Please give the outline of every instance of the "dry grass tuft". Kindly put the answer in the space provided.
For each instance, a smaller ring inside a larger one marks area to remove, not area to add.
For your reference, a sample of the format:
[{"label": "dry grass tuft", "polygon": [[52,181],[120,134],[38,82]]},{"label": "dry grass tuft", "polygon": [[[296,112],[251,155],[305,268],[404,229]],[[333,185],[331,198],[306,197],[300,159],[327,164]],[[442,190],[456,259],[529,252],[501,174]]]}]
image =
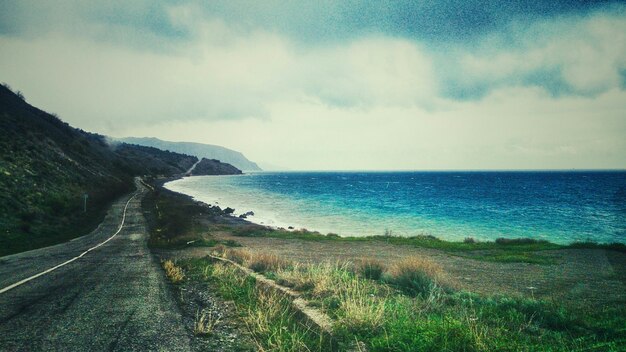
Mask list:
[{"label": "dry grass tuft", "polygon": [[438,286],[444,284],[445,278],[442,268],[436,263],[428,259],[423,258],[411,257],[397,263],[390,269],[386,275],[386,280],[411,295],[429,296]]},{"label": "dry grass tuft", "polygon": [[197,311],[196,318],[194,324],[194,335],[210,335],[220,321],[220,317],[210,311],[203,311],[201,314]]},{"label": "dry grass tuft", "polygon": [[246,266],[256,272],[260,272],[261,273],[270,271],[274,272],[280,269],[285,269],[292,264],[288,261],[271,253],[253,253],[247,261],[245,262]]},{"label": "dry grass tuft", "polygon": [[248,261],[249,261],[252,256],[252,255],[248,250],[242,249],[227,249],[222,256],[223,257],[239,264],[243,264]]},{"label": "dry grass tuft", "polygon": [[349,281],[353,279],[353,275],[348,270],[348,264],[333,264],[329,263],[313,264],[306,264],[304,265],[296,263],[291,267],[276,272],[277,277],[279,278],[278,283],[287,286],[291,287],[299,291],[305,291],[317,298],[324,297],[331,295],[337,295],[343,286]]},{"label": "dry grass tuft", "polygon": [[175,263],[171,260],[167,260],[162,262],[162,265],[168,278],[169,278],[172,283],[178,283],[182,281],[185,277],[183,270],[179,267],[175,265]]},{"label": "dry grass tuft", "polygon": [[359,261],[357,261],[355,265],[355,269],[356,273],[365,278],[375,280],[379,280],[382,276],[385,270],[385,266],[379,261],[375,259],[371,258],[364,258]]}]

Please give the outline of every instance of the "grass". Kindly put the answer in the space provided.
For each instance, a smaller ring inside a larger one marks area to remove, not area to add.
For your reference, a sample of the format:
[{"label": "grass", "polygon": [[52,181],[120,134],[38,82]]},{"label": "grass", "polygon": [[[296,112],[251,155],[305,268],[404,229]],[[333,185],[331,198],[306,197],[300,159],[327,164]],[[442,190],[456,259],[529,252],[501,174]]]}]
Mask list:
[{"label": "grass", "polygon": [[204,311],[201,313],[197,311],[194,326],[194,334],[200,336],[205,336],[209,335],[213,332],[215,328],[220,322],[221,318],[210,311]]},{"label": "grass", "polygon": [[[279,283],[299,291],[314,305],[320,308],[335,320],[334,331],[339,350],[346,349],[356,341],[362,341],[369,351],[592,351],[620,351],[626,346],[625,321],[626,307],[618,306],[596,311],[586,311],[548,301],[499,295],[482,296],[453,289],[454,284],[438,266],[423,259],[413,258],[386,269],[378,280],[364,277],[361,266],[348,263],[300,264],[296,263],[278,268],[269,275]],[[249,263],[255,259],[247,258]]]},{"label": "grass", "polygon": [[193,279],[211,282],[225,299],[234,301],[239,313],[250,331],[260,350],[267,351],[328,351],[330,347],[329,342],[313,330],[302,323],[297,314],[292,308],[289,299],[273,291],[267,291],[257,286],[255,280],[251,277],[244,276],[234,267],[214,262],[207,258],[200,259],[190,259],[180,263]]}]

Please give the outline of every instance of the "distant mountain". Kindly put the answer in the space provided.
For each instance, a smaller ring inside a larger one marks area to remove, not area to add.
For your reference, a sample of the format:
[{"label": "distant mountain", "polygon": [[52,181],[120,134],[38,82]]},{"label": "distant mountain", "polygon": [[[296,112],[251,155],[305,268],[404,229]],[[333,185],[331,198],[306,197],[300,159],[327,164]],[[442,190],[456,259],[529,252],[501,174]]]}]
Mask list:
[{"label": "distant mountain", "polygon": [[255,163],[249,160],[241,153],[230,149],[215,145],[187,142],[176,142],[166,141],[155,138],[146,137],[146,138],[127,137],[118,139],[117,140],[128,143],[159,148],[160,149],[195,156],[199,158],[215,159],[230,164],[243,171],[262,171],[260,167]]},{"label": "distant mountain", "polygon": [[[133,188],[132,178],[136,175],[162,175],[169,176],[183,173],[198,161],[196,157],[144,147],[119,143],[112,146],[105,137],[74,128],[53,115],[29,105],[20,94],[16,94],[3,84],[0,88],[0,256],[57,243],[88,232],[99,223],[113,200]],[[87,196],[87,212],[83,210],[85,193]]]},{"label": "distant mountain", "polygon": [[218,160],[203,158],[200,162],[196,164],[190,172],[191,176],[210,175],[235,175],[242,174],[242,171],[227,163],[223,163]]}]

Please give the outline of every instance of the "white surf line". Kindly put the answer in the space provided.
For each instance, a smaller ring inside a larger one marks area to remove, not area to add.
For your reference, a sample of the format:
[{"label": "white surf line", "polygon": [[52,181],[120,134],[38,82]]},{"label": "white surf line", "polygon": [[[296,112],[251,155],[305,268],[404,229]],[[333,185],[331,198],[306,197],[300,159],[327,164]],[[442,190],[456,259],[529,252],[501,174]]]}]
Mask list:
[{"label": "white surf line", "polygon": [[34,275],[1,289],[0,290],[0,294],[1,294],[21,285],[51,272],[72,262],[82,257],[91,251],[96,249],[105,244],[115,237],[122,229],[125,221],[126,213],[127,208],[130,202],[138,193],[135,193],[127,202],[124,208],[123,213],[122,219],[118,229],[115,233],[104,241],[100,243],[95,246],[88,249],[79,255],[60,264]]}]

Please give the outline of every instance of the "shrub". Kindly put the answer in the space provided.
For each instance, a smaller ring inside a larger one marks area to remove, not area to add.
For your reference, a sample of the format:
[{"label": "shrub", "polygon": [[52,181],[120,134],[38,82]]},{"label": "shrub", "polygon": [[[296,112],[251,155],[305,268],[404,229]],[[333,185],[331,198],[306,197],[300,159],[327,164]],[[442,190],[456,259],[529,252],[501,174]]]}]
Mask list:
[{"label": "shrub", "polygon": [[356,263],[356,273],[368,279],[376,280],[380,279],[385,270],[385,266],[379,261],[371,258],[366,258],[368,259],[363,259]]},{"label": "shrub", "polygon": [[472,237],[466,237],[463,242],[466,243],[471,244],[476,243],[476,240]]},{"label": "shrub", "polygon": [[396,286],[400,289],[411,295],[416,295],[427,296],[439,283],[443,275],[443,271],[439,265],[427,259],[412,257],[414,258],[408,258],[394,265],[388,274],[387,281]]},{"label": "shrub", "polygon": [[496,238],[495,243],[502,245],[511,245],[532,244],[543,243],[548,242],[544,240],[540,240],[529,238]]}]

